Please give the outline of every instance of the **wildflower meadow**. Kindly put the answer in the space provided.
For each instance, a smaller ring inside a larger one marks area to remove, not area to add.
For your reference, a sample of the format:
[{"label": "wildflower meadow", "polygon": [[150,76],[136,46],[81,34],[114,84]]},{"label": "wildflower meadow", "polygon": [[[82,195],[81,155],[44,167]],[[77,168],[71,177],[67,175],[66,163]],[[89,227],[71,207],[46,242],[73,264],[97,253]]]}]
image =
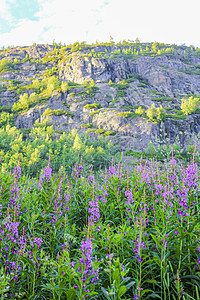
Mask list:
[{"label": "wildflower meadow", "polygon": [[21,167],[15,167],[12,173],[1,173],[0,210],[0,299],[22,299],[39,300],[107,299],[111,300],[118,299],[134,300],[139,299],[161,299],[165,300],[184,299],[200,300],[200,252],[199,187],[198,166],[193,160],[184,167],[172,157],[168,163],[160,166],[157,162],[147,161],[137,164],[131,173],[126,172],[121,164],[112,164],[97,181],[92,172],[89,176],[85,176],[81,161],[74,166],[71,176],[67,176],[62,168],[56,174],[52,174],[50,163],[45,169],[39,179],[31,179],[21,174]]}]

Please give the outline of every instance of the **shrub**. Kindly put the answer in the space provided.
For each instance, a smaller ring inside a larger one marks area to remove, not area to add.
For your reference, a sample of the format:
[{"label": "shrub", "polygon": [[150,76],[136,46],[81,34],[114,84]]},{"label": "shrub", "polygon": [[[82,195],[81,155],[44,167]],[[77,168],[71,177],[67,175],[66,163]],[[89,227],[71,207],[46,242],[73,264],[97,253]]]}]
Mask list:
[{"label": "shrub", "polygon": [[144,109],[140,106],[138,106],[140,107],[135,110],[135,114],[142,115],[144,113]]},{"label": "shrub", "polygon": [[152,98],[151,100],[153,101],[160,102],[164,101],[169,102],[170,101],[174,101],[174,98],[166,97],[161,97],[159,98]]},{"label": "shrub", "polygon": [[105,132],[105,130],[103,129],[96,129],[94,132],[97,134],[101,134]]},{"label": "shrub", "polygon": [[104,137],[105,136],[115,135],[117,133],[113,131],[105,131],[104,133]]},{"label": "shrub", "polygon": [[88,109],[99,108],[102,106],[98,103],[91,103],[93,104],[88,104],[83,107],[83,108]]},{"label": "shrub", "polygon": [[0,61],[0,74],[14,69],[14,65],[11,60],[3,59]]},{"label": "shrub", "polygon": [[185,115],[191,114],[191,113],[195,112],[196,108],[197,110],[197,106],[199,103],[199,98],[191,96],[187,99],[181,99],[181,109]]},{"label": "shrub", "polygon": [[47,108],[42,115],[43,116],[47,117],[53,115],[53,110],[49,108]]},{"label": "shrub", "polygon": [[5,112],[9,112],[10,113],[11,111],[11,107],[7,106],[0,106],[0,112],[4,111]]},{"label": "shrub", "polygon": [[85,128],[92,128],[93,124],[92,126],[92,123],[89,123],[85,124],[81,124],[80,127]]}]

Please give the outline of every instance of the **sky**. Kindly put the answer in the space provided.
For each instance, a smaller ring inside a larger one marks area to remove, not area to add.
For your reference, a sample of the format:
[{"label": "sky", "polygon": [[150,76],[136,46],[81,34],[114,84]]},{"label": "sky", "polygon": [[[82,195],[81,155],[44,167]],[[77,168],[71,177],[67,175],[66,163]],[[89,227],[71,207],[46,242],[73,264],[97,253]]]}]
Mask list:
[{"label": "sky", "polygon": [[109,42],[111,35],[115,42],[132,40],[133,42],[137,38],[142,42],[156,42],[181,45],[184,44],[190,46],[200,47],[200,36],[199,32],[200,26],[199,18],[200,4],[199,0],[118,0],[0,0],[0,48],[10,46],[28,46],[34,43],[41,44],[51,44],[54,42],[68,45],[77,42],[85,42],[91,44],[97,42]]}]

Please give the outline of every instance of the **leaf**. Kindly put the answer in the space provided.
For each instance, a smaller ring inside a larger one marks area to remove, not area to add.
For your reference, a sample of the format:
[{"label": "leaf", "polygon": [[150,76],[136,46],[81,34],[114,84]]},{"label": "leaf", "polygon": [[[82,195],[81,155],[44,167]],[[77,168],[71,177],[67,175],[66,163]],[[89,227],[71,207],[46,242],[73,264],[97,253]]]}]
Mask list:
[{"label": "leaf", "polygon": [[[140,296],[142,297],[142,296],[148,292],[153,292],[153,291],[149,289],[146,289],[142,291]],[[142,299],[142,298],[141,297],[141,299]]]},{"label": "leaf", "polygon": [[121,286],[118,291],[118,299],[120,299],[120,297],[124,295],[126,292],[126,287],[125,286]]},{"label": "leaf", "polygon": [[162,299],[157,293],[156,295],[153,291],[153,293],[149,295],[147,299],[149,298],[150,299],[154,298],[158,298],[162,300]]},{"label": "leaf", "polygon": [[120,270],[116,269],[113,274],[113,281],[117,282],[116,283],[116,288],[118,289],[120,285],[120,276],[119,271]]},{"label": "leaf", "polygon": [[133,281],[129,283],[126,285],[126,288],[127,290],[135,284],[135,281]]},{"label": "leaf", "polygon": [[103,293],[107,300],[108,298],[110,300],[110,297],[107,295],[109,294],[106,290],[105,288],[101,287],[101,289]]},{"label": "leaf", "polygon": [[31,267],[34,272],[35,269],[35,265],[34,264],[29,258],[25,257],[21,257],[20,259]]},{"label": "leaf", "polygon": [[147,280],[144,282],[151,283],[157,283],[157,281],[153,279],[149,280]]}]

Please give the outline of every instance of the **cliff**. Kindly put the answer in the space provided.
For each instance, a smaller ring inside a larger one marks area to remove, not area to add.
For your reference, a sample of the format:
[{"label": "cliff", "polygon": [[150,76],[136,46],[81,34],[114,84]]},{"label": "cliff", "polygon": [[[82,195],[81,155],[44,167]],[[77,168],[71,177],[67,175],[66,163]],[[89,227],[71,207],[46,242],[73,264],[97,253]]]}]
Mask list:
[{"label": "cliff", "polygon": [[[196,97],[200,97],[200,50],[192,47],[159,44],[155,43],[147,44],[130,43],[114,45],[115,44],[88,45],[76,43],[70,46],[48,45],[34,45],[30,47],[17,47],[0,51],[0,101],[1,111],[6,111],[12,115],[13,122],[18,129],[31,129],[37,120],[40,122],[47,121],[60,133],[69,131],[75,127],[79,133],[86,133],[92,137],[99,135],[105,135],[115,143],[120,145],[121,150],[145,151],[150,141],[154,144],[164,142],[170,144],[177,141],[184,147],[189,144],[194,144],[200,130],[200,116],[198,109],[191,114],[186,115],[180,110],[181,99],[186,99],[192,95]],[[145,113],[150,107],[155,103],[155,110],[162,105],[162,117],[149,119]],[[140,106],[143,110],[143,114],[138,114],[136,110]]]}]

